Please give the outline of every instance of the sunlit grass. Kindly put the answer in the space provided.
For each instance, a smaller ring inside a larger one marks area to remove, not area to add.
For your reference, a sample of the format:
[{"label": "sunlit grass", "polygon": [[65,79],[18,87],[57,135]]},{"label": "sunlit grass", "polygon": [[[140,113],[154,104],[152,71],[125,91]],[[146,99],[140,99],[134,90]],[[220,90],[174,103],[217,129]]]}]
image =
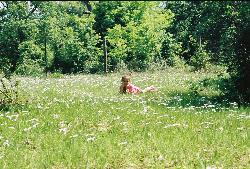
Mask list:
[{"label": "sunlit grass", "polygon": [[160,90],[155,93],[147,93],[139,95],[120,95],[118,92],[121,74],[97,75],[70,75],[59,78],[21,78],[20,97],[27,98],[29,102],[21,107],[0,112],[0,168],[249,168],[250,151],[249,134],[249,108],[238,108],[237,104],[224,101],[220,101],[216,99],[220,92],[210,88],[205,89],[195,94],[190,89],[191,85],[202,79],[215,77],[218,75],[211,73],[192,73],[185,71],[171,69],[164,71],[141,73],[133,73],[132,80],[134,84],[143,88],[153,84]]}]

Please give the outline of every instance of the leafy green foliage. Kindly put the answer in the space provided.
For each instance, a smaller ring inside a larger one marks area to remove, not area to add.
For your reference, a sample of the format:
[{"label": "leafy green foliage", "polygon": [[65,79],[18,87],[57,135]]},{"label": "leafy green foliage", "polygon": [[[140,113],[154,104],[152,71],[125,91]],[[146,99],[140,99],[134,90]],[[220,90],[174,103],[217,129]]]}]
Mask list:
[{"label": "leafy green foliage", "polygon": [[182,42],[178,42],[176,38],[172,34],[168,32],[167,34],[166,32],[165,38],[162,45],[161,52],[161,56],[163,60],[167,60],[166,61],[169,66],[178,67],[182,67],[184,64],[182,56]]},{"label": "leafy green foliage", "polygon": [[221,52],[223,55],[223,60],[228,66],[228,71],[232,78],[233,85],[236,89],[235,91],[237,95],[235,98],[237,101],[242,103],[246,102],[250,102],[250,73],[250,50],[249,46],[250,42],[249,40],[250,38],[249,34],[250,30],[249,27],[250,19],[249,15],[250,9],[250,4],[247,2],[235,2],[232,4],[228,5],[225,12],[228,16],[230,22],[228,24],[225,32],[222,36],[221,41]]},{"label": "leafy green foliage", "polygon": [[248,2],[241,1],[215,2],[203,2],[199,1],[197,2],[191,1],[189,2],[167,2],[166,8],[171,10],[175,15],[175,19],[169,30],[173,35],[177,37],[177,42],[181,42],[182,46],[182,51],[181,55],[186,61],[190,65],[194,66],[195,70],[198,70],[205,67],[210,64],[219,64],[227,66],[231,76],[231,80],[235,89],[235,93],[231,95],[236,97],[234,99],[241,102],[250,101],[249,84],[250,84],[249,69],[250,65],[249,61],[249,42],[248,38],[249,26],[250,21],[249,16],[250,6]]},{"label": "leafy green foliage", "polygon": [[[123,2],[120,8],[123,9],[124,14],[121,20],[124,20],[123,24],[117,24],[112,28],[108,28],[107,38],[110,44],[109,52],[111,65],[115,66],[123,61],[127,64],[129,69],[141,70],[145,70],[149,65],[149,64],[158,59],[161,59],[160,51],[165,35],[165,28],[168,27],[171,21],[172,15],[170,12],[165,12],[160,8],[158,7],[159,3],[153,2],[154,3],[144,2]],[[134,14],[133,18],[132,18],[131,14]],[[145,9],[141,11],[142,7]]]},{"label": "leafy green foliage", "polygon": [[[99,62],[100,53],[100,49],[95,46],[99,42],[99,37],[92,28],[93,22],[93,16],[83,16],[83,10],[80,6],[84,6],[79,2],[71,2],[59,3],[51,2],[31,3],[30,5],[26,2],[5,2],[8,6],[2,9],[1,18],[3,22],[1,22],[1,38],[0,43],[2,47],[0,53],[2,66],[4,65],[9,67],[11,71],[20,74],[31,74],[29,73],[40,74],[46,70],[56,71],[60,70],[64,73],[79,72],[97,72],[101,65]],[[36,5],[37,10],[33,13],[29,13],[29,7]],[[23,16],[30,16],[28,18]]]},{"label": "leafy green foliage", "polygon": [[25,101],[19,96],[19,89],[20,81],[12,78],[9,76],[3,73],[0,77],[0,111],[3,110],[7,111],[12,107],[16,105],[23,104],[24,104]]},{"label": "leafy green foliage", "polygon": [[43,57],[44,53],[40,47],[39,45],[34,45],[36,44],[32,41],[25,41],[19,45],[20,57],[17,64],[18,65],[16,70],[15,73],[23,75],[38,75],[42,74],[43,70],[43,66],[44,62]]},{"label": "leafy green foliage", "polygon": [[201,45],[195,53],[190,59],[189,64],[194,67],[194,70],[206,69],[207,65],[209,64],[210,56],[209,54],[204,48],[205,45]]},{"label": "leafy green foliage", "polygon": [[1,61],[5,61],[0,65],[9,67],[10,71],[12,72],[16,69],[17,61],[19,60],[20,54],[18,50],[18,45],[27,39],[27,35],[25,33],[23,29],[25,24],[24,16],[28,15],[27,14],[27,2],[21,2],[7,1],[5,2],[8,7],[9,8],[3,8],[1,9],[0,24],[1,31],[0,32],[0,47],[1,45],[0,51]]},{"label": "leafy green foliage", "polygon": [[53,8],[58,8],[60,9],[58,14],[54,14],[54,11],[48,10],[50,7],[46,6],[43,7],[45,11],[48,9],[47,14],[48,18],[43,18],[44,22],[41,26],[41,30],[46,33],[41,37],[41,43],[46,37],[48,48],[52,51],[53,59],[53,63],[50,67],[50,69],[56,71],[60,70],[63,73],[89,72],[93,73],[98,71],[99,64],[98,60],[100,56],[100,49],[94,46],[99,42],[99,36],[97,36],[92,28],[93,22],[93,16],[83,16],[75,15],[76,11],[68,9],[77,9],[81,2],[68,2],[66,3],[62,3],[58,6],[55,4],[47,4],[49,5],[53,5]]}]

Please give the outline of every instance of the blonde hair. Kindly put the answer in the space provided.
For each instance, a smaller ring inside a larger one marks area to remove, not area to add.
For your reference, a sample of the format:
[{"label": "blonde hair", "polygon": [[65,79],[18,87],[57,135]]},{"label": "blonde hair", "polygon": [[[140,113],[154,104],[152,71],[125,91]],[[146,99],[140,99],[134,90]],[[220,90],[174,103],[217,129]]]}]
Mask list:
[{"label": "blonde hair", "polygon": [[[121,82],[127,82],[125,81],[131,82],[131,76],[129,75],[124,75],[123,77],[122,75]],[[120,88],[120,92],[125,94],[127,89],[126,86],[121,85],[122,88]]]},{"label": "blonde hair", "polygon": [[129,75],[125,75],[124,77],[123,75],[121,81],[123,82],[127,80],[130,82],[131,81],[131,77]]}]

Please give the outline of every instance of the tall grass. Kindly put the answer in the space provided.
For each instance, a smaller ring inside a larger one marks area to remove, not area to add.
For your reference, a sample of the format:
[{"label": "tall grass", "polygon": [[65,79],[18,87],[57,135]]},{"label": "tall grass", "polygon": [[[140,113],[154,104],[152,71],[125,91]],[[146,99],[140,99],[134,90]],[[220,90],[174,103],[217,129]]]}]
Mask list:
[{"label": "tall grass", "polygon": [[191,89],[193,84],[204,78],[213,78],[218,76],[214,73],[193,73],[186,71],[170,69],[163,71],[140,73],[133,73],[132,78],[134,84],[142,88],[153,85],[159,88],[159,92],[136,95],[120,95],[118,92],[121,74],[117,73],[106,75],[70,75],[58,78],[34,78],[24,77],[20,78],[20,97],[27,98],[29,102],[21,107],[12,107],[7,111],[0,111],[0,168],[208,168],[249,168],[250,151],[249,134],[249,108],[238,108],[238,104],[216,99],[220,96],[220,91],[208,87],[195,93]]}]

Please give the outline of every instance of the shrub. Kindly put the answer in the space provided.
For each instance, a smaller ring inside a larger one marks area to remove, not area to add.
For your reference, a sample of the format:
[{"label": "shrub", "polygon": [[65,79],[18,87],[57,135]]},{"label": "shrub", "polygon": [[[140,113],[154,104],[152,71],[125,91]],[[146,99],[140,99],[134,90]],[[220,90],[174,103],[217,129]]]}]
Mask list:
[{"label": "shrub", "polygon": [[206,68],[209,63],[210,57],[209,53],[204,49],[203,44],[202,46],[198,48],[198,49],[192,57],[191,57],[189,62],[192,67],[193,65],[193,67],[195,71],[198,70],[203,69],[201,68]]},{"label": "shrub", "polygon": [[10,76],[6,76],[4,73],[0,78],[0,110],[7,109],[14,105],[17,105],[21,103],[21,99],[19,97],[19,93],[18,89],[20,81],[12,79]]},{"label": "shrub", "polygon": [[[19,45],[19,49],[20,57],[18,61],[16,70],[15,71],[16,74],[25,75],[31,75],[35,76],[40,75],[44,72],[45,66],[45,62],[44,53],[40,47],[41,46],[36,45],[34,41],[25,41]],[[49,53],[48,56],[50,56]]]}]

